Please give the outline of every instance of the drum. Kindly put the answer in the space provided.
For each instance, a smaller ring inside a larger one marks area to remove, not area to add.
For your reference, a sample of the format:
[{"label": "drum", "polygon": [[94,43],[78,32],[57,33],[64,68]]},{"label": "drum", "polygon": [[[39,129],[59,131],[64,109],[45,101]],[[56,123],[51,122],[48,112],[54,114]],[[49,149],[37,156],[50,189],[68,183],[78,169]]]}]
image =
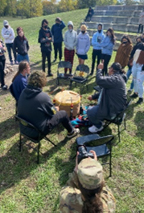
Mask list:
[{"label": "drum", "polygon": [[79,114],[80,110],[80,102],[81,98],[79,94],[73,91],[69,90],[66,90],[62,91],[56,94],[53,101],[57,107],[58,105],[60,110],[65,110],[70,118],[71,116],[75,117]]}]

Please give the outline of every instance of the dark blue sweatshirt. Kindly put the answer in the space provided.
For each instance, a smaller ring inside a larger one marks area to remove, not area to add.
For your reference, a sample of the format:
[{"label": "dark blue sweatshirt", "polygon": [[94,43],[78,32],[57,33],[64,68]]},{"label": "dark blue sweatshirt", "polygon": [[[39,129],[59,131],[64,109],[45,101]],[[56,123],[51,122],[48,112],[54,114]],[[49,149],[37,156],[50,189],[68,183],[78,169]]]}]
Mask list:
[{"label": "dark blue sweatshirt", "polygon": [[20,74],[17,76],[16,77],[13,82],[13,91],[16,101],[18,101],[22,91],[23,91],[24,87],[25,89],[27,85],[27,77],[26,77],[21,74]]},{"label": "dark blue sweatshirt", "polygon": [[57,24],[57,23],[53,25],[51,31],[54,39],[54,43],[58,43],[63,41],[63,38],[62,31],[65,27],[65,25],[63,21],[62,20],[60,24]]}]

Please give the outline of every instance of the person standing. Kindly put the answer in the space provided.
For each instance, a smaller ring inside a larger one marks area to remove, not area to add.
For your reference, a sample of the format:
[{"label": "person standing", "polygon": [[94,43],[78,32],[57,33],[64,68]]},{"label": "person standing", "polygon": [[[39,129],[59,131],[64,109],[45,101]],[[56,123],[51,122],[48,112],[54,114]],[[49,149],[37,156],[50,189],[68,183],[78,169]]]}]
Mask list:
[{"label": "person standing", "polygon": [[[72,62],[71,63],[73,66],[73,61],[75,52],[75,48],[77,43],[77,33],[78,32],[74,31],[73,27],[73,23],[74,22],[70,21],[68,23],[68,29],[65,33],[64,40],[65,48],[64,52],[65,60],[66,61]],[[69,69],[69,73],[71,74],[72,70],[73,69]],[[67,68],[65,68],[65,75],[67,72]]]},{"label": "person standing", "polygon": [[21,61],[25,60],[29,62],[29,55],[28,57],[29,46],[28,41],[25,36],[22,28],[20,27],[18,27],[17,30],[17,35],[19,35],[15,38],[14,43],[14,50],[15,54],[16,52],[18,53],[17,57],[17,61],[20,63]]},{"label": "person standing", "polygon": [[132,42],[128,35],[124,35],[121,40],[121,43],[117,51],[116,57],[115,58],[115,62],[120,63],[120,65],[123,67],[121,68],[125,68],[128,64],[131,52],[133,47]]},{"label": "person standing", "polygon": [[51,45],[52,39],[52,35],[49,27],[48,26],[48,22],[45,18],[42,22],[40,31],[39,32],[39,39],[38,41],[40,44],[42,55],[42,69],[44,73],[45,71],[45,62],[47,57],[48,65],[48,76],[53,76],[53,74],[51,72],[51,53],[52,49]]},{"label": "person standing", "polygon": [[107,67],[111,58],[112,52],[113,52],[113,48],[115,43],[115,37],[114,32],[112,28],[109,28],[106,33],[106,36],[100,45],[101,45],[102,49],[102,58],[101,58],[104,64],[103,73],[103,75],[107,75]]},{"label": "person standing", "polygon": [[7,85],[5,85],[4,76],[5,62],[6,59],[5,58],[4,52],[6,51],[6,48],[5,48],[3,43],[1,39],[0,40],[0,79],[1,87],[3,90],[7,90]]},{"label": "person standing", "polygon": [[52,27],[51,31],[53,36],[53,40],[54,48],[55,56],[54,56],[55,58],[53,62],[55,62],[57,59],[57,52],[59,52],[59,59],[61,62],[62,56],[62,42],[63,40],[62,31],[65,27],[65,25],[63,21],[58,17],[57,17],[55,21],[56,22]]},{"label": "person standing", "polygon": [[144,12],[143,10],[140,14],[139,20],[138,33],[143,33],[143,29],[144,21]]},{"label": "person standing", "polygon": [[99,65],[101,57],[102,51],[101,43],[102,43],[105,37],[105,36],[102,29],[102,24],[98,24],[98,28],[97,32],[93,35],[92,42],[93,49],[92,58],[92,64],[91,75],[93,75],[95,66],[96,56],[97,58],[97,66]]},{"label": "person standing", "polygon": [[4,26],[2,29],[1,33],[3,38],[5,39],[5,42],[7,49],[9,57],[9,58],[11,65],[13,65],[13,61],[11,51],[13,51],[14,58],[15,64],[17,64],[16,55],[15,51],[14,53],[13,44],[15,36],[15,34],[13,28],[11,28],[7,20],[4,20],[3,24]]}]

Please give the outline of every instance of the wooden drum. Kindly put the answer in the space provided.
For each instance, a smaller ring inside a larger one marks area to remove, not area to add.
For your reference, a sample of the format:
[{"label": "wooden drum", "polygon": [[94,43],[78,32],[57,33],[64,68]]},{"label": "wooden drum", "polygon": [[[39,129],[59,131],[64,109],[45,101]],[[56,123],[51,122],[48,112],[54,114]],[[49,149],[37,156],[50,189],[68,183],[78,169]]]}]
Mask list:
[{"label": "wooden drum", "polygon": [[66,91],[62,91],[56,94],[54,100],[53,100],[56,106],[59,106],[60,111],[61,110],[65,110],[67,113],[69,117],[72,116],[76,117],[78,113],[79,115],[80,109],[80,101],[81,99],[79,94],[73,91],[69,90],[64,90]]}]

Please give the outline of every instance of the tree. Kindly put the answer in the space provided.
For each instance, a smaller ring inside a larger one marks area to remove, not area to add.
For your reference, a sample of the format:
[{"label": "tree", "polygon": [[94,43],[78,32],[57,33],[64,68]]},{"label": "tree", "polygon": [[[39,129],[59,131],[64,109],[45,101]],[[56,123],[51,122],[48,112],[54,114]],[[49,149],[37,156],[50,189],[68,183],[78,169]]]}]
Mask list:
[{"label": "tree", "polygon": [[42,0],[43,10],[43,15],[53,14],[57,12],[57,6],[54,4],[56,3],[54,3],[51,1],[52,2],[45,0],[43,2]]},{"label": "tree", "polygon": [[7,6],[5,7],[4,14],[6,15],[15,16],[17,12],[17,0],[7,0],[6,3],[7,1]]},{"label": "tree", "polygon": [[75,10],[77,7],[77,0],[61,0],[58,5],[58,12],[61,12]]},{"label": "tree", "polygon": [[4,11],[7,5],[7,0],[1,0],[0,7],[0,15],[4,15]]},{"label": "tree", "polygon": [[77,2],[78,6],[78,8],[81,9],[82,8],[86,8],[92,6],[92,7],[96,6],[96,2],[98,1],[94,0],[78,0],[78,4]]}]

